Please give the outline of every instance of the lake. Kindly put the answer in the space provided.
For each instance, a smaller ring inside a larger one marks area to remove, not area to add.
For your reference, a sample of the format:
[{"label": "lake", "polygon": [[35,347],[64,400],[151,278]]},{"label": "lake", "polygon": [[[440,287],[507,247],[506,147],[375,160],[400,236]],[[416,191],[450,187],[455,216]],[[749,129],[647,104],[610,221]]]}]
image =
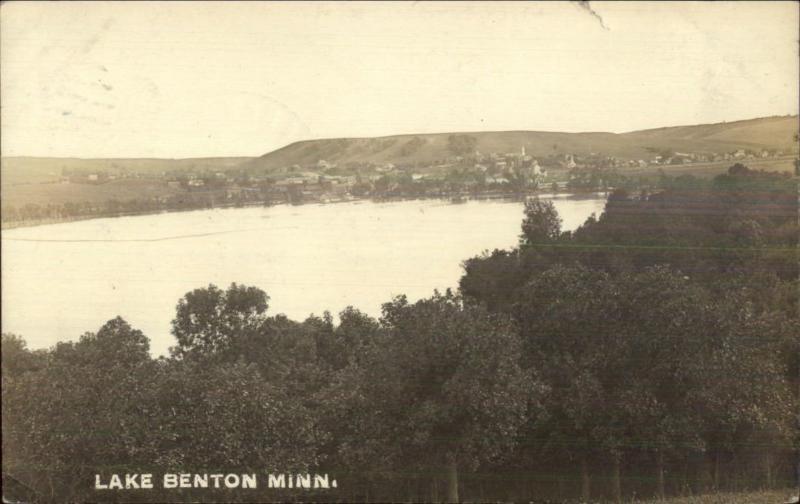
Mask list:
[{"label": "lake", "polygon": [[[432,294],[434,289],[457,288],[463,261],[484,251],[515,246],[522,218],[522,203],[509,201],[470,201],[456,205],[439,199],[389,202],[360,202],[211,210],[79,221],[2,231],[2,330],[23,336],[31,348],[44,348],[63,340],[75,340],[86,331],[95,331],[106,321],[118,315],[149,336],[153,355],[165,354],[174,341],[169,331],[177,302],[188,291],[213,283],[223,289],[233,282],[259,287],[270,295],[269,314],[283,313],[296,320],[328,310],[335,314],[350,305],[378,317],[381,304],[402,293],[412,301]],[[601,214],[606,198],[558,196],[552,198],[567,230],[577,228],[591,213]]]}]

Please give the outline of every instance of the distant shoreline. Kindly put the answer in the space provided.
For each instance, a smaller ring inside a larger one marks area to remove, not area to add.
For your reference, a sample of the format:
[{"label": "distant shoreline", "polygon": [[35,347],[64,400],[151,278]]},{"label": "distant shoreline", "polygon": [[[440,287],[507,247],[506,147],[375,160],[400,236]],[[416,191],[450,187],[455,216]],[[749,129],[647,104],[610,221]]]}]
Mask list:
[{"label": "distant shoreline", "polygon": [[556,193],[549,191],[538,192],[534,191],[521,194],[488,193],[471,195],[457,194],[447,196],[395,197],[372,197],[340,199],[325,201],[308,201],[297,203],[284,202],[266,205],[262,203],[252,203],[239,205],[231,204],[223,204],[205,208],[175,209],[167,210],[119,213],[111,215],[99,215],[56,218],[26,221],[18,221],[2,223],[0,230],[5,231],[14,229],[27,228],[56,224],[98,219],[178,213],[226,208],[236,208],[269,207],[282,205],[299,206],[314,204],[321,204],[325,205],[361,201],[380,202],[393,202],[427,200],[447,200],[455,204],[471,201],[492,200],[520,200],[532,196],[565,196],[569,197],[606,195],[613,189],[608,190],[580,192],[573,191]]}]

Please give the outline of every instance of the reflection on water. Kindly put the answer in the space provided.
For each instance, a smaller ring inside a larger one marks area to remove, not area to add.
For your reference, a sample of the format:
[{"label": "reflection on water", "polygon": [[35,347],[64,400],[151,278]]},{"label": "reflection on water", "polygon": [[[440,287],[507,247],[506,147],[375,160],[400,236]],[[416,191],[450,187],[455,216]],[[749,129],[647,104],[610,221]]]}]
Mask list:
[{"label": "reflection on water", "polygon": [[[270,313],[283,313],[296,320],[328,310],[336,313],[350,304],[377,317],[381,304],[397,294],[407,294],[411,301],[431,294],[434,288],[457,287],[462,261],[487,249],[515,246],[522,217],[522,203],[503,201],[472,201],[462,204],[425,200],[381,203],[367,202],[261,208],[225,209],[83,221],[2,231],[2,331],[22,335],[32,349],[50,346],[57,341],[75,339],[84,332],[97,330],[105,321],[119,314],[150,337],[153,354],[163,354],[174,342],[169,330],[177,300],[188,291],[212,283],[224,287],[234,282],[260,287],[270,295]],[[556,197],[554,202],[564,222],[564,229],[574,229],[592,213],[601,214],[605,199]]]}]

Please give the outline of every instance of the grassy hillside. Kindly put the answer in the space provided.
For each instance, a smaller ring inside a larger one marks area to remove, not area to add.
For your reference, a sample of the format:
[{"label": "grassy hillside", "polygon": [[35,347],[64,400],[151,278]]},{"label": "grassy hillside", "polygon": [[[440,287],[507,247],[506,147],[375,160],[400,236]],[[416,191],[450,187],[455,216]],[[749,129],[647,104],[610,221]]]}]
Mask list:
[{"label": "grassy hillside", "polygon": [[[476,149],[485,153],[518,152],[523,145],[530,155],[545,156],[551,154],[570,154],[585,155],[593,152],[621,158],[635,159],[652,157],[651,149],[670,149],[682,152],[722,153],[740,149],[777,149],[788,151],[797,150],[798,116],[782,116],[715,124],[663,128],[618,134],[598,132],[582,133],[539,132],[533,131],[477,132],[464,134],[476,138]],[[398,164],[428,163],[454,155],[448,147],[449,133],[435,134],[401,135],[375,138],[350,138],[298,141],[247,163],[254,168],[272,169],[294,165],[306,166],[322,159],[340,164],[351,162],[393,163]]]},{"label": "grassy hillside", "polygon": [[797,148],[798,116],[782,116],[704,125],[684,126],[637,131],[621,135],[634,143],[666,148],[671,147],[676,150],[723,152],[738,149],[779,149],[788,151]]},{"label": "grassy hillside", "polygon": [[[428,163],[454,155],[448,148],[448,139],[452,133],[405,135],[373,138],[326,139],[297,142],[267,154],[251,162],[254,167],[275,168],[297,164],[301,166],[315,163],[320,159],[341,164],[352,162],[393,163]],[[621,146],[615,135],[608,133],[512,132],[486,132],[464,133],[477,139],[476,148],[483,152],[518,152],[523,145],[534,155],[551,152],[573,153],[598,151],[619,152]]]}]

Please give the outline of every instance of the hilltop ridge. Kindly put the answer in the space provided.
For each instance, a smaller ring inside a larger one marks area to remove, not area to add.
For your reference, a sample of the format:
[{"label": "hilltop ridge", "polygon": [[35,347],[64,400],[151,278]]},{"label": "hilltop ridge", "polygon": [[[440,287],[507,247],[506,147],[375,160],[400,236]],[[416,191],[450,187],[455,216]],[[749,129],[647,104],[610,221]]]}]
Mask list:
[{"label": "hilltop ridge", "polygon": [[529,155],[540,157],[550,155],[585,155],[595,153],[627,159],[646,159],[656,150],[669,149],[688,152],[721,153],[743,149],[758,150],[765,149],[792,152],[797,150],[798,115],[788,116],[777,116],[711,124],[667,127],[621,133],[599,132],[498,131],[488,132],[463,132],[395,135],[382,137],[336,138],[298,141],[245,162],[249,166],[268,170],[293,165],[306,166],[322,160],[338,164],[357,163],[382,163],[405,164],[429,163],[455,155],[449,144],[450,136],[465,136],[474,138],[475,149],[481,152],[515,152],[524,147]]}]

